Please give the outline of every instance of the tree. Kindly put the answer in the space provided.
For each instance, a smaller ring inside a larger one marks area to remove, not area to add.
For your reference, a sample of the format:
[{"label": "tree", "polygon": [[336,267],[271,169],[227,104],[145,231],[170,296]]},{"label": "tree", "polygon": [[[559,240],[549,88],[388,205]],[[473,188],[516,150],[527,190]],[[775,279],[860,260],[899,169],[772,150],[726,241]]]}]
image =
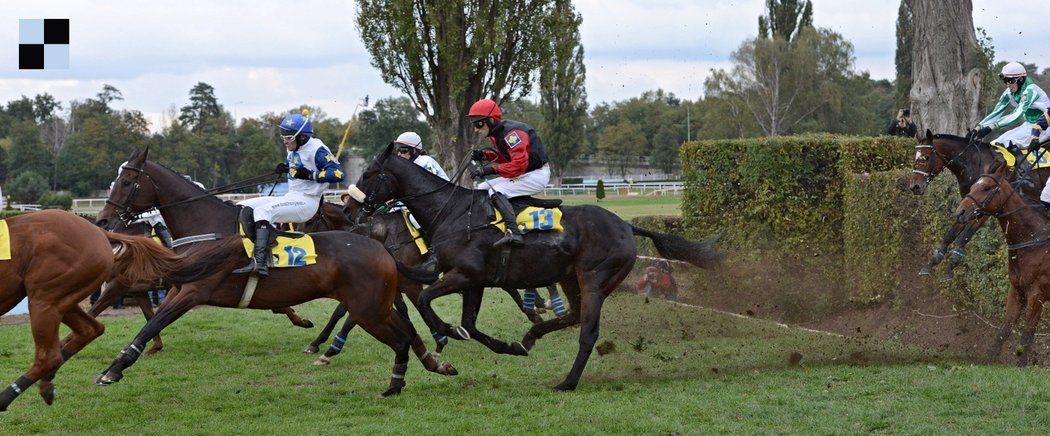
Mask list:
[{"label": "tree", "polygon": [[528,95],[550,35],[558,29],[537,29],[550,13],[552,0],[514,0],[497,2],[489,0],[357,0],[357,25],[373,66],[379,70],[385,82],[406,93],[434,130],[436,154],[441,162],[460,162],[471,147],[474,133],[464,117],[472,103],[481,98],[492,98],[500,104],[515,96]]},{"label": "tree", "polygon": [[[372,109],[365,110],[358,114],[358,119],[354,125],[357,141],[357,152],[363,156],[370,157],[376,154],[402,133],[408,131],[414,131],[423,139],[425,149],[430,153],[441,145],[434,141],[431,128],[426,122],[420,119],[419,114],[409,98],[403,96],[395,98],[386,98],[376,101]],[[439,161],[446,168],[448,163]]]},{"label": "tree", "polygon": [[189,127],[192,131],[197,132],[203,128],[207,119],[220,116],[222,112],[222,108],[218,103],[212,86],[202,82],[198,82],[190,91],[190,103],[182,107],[178,119],[183,126]]},{"label": "tree", "polygon": [[644,135],[638,125],[629,120],[622,120],[617,124],[606,128],[601,135],[598,152],[600,157],[608,163],[610,170],[618,171],[622,177],[626,178],[626,170],[628,165],[637,161],[646,142]]},{"label": "tree", "polygon": [[912,63],[913,29],[911,0],[901,0],[898,10],[898,16],[896,24],[896,47],[895,62],[896,66],[895,87],[895,106],[899,108],[906,108],[910,107],[909,95],[912,84]]},{"label": "tree", "polygon": [[20,203],[32,203],[37,201],[43,193],[48,190],[48,183],[45,177],[33,171],[22,171],[5,185],[5,193],[12,201]]},{"label": "tree", "polygon": [[971,0],[930,0],[913,2],[913,21],[914,37],[912,49],[913,81],[910,93],[913,110],[913,119],[919,128],[941,132],[961,134],[971,128],[979,118],[977,110],[984,73],[989,66],[981,51],[973,25]]},{"label": "tree", "polygon": [[808,0],[800,2],[796,0],[766,0],[766,7],[767,15],[758,17],[759,36],[764,39],[781,39],[785,41],[793,41],[803,28],[812,27],[812,3]]},{"label": "tree", "polygon": [[606,197],[605,189],[603,179],[598,179],[596,186],[596,197],[599,202]]},{"label": "tree", "polygon": [[578,30],[583,18],[574,11],[571,2],[564,0],[555,0],[554,10],[543,27],[557,33],[548,33],[551,43],[549,55],[544,56],[540,68],[540,86],[542,122],[537,126],[543,140],[551,167],[553,179],[558,183],[566,166],[581,153],[584,143],[584,124],[587,114],[587,98],[585,86],[585,66],[583,62],[583,50]]}]

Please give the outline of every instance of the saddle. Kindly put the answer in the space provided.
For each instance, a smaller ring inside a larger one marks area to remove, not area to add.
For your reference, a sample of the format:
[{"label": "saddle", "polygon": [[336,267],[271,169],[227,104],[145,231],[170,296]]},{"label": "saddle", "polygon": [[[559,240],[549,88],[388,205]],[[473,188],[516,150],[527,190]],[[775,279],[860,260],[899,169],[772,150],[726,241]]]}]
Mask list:
[{"label": "saddle", "polygon": [[[509,200],[516,214],[519,213],[523,210],[529,207],[536,207],[546,209],[558,208],[562,203],[562,199],[543,199],[530,196],[521,196],[510,198]],[[496,215],[496,211],[491,202],[487,202],[487,215],[490,221],[495,219]]]}]

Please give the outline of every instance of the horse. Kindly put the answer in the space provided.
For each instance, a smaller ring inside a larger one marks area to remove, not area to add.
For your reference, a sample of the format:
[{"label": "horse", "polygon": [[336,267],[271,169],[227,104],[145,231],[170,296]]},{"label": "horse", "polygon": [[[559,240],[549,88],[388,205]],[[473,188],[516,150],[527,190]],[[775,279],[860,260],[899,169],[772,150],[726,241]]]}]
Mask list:
[{"label": "horse", "polygon": [[[712,247],[718,236],[699,242],[648,230],[629,224],[607,210],[593,205],[561,206],[561,231],[528,232],[522,247],[510,248],[507,261],[501,261],[502,250],[491,246],[503,233],[488,223],[489,201],[487,191],[463,188],[430,173],[409,161],[395,156],[392,142],[372,160],[356,184],[365,207],[374,210],[388,201],[399,201],[408,208],[427,233],[429,246],[438,253],[438,267],[445,275],[435,283],[436,275],[410,268],[403,270],[417,281],[433,284],[425,288],[419,296],[418,306],[423,319],[432,330],[456,339],[476,339],[493,352],[525,356],[539,338],[553,331],[581,323],[578,353],[566,378],[553,389],[558,391],[575,390],[599,334],[599,322],[603,302],[629,274],[637,258],[635,235],[651,238],[658,251],[666,258],[682,260],[704,268],[716,266],[725,255]],[[478,331],[475,325],[484,288],[488,286],[520,288],[541,287],[558,281],[571,305],[570,315],[532,325],[520,343],[508,344]],[[461,290],[463,295],[462,326],[453,329],[432,310],[433,299]],[[520,207],[522,200],[537,201],[519,198],[512,201]],[[539,213],[547,226],[548,213]]]},{"label": "horse", "polygon": [[[347,194],[341,196],[343,207],[330,203],[324,203],[316,215],[301,226],[304,231],[313,232],[328,229],[343,229],[367,236],[383,243],[389,252],[403,265],[416,266],[423,262],[424,256],[416,246],[417,237],[412,235],[402,214],[397,212],[367,216],[361,215],[362,205]],[[302,352],[310,354],[317,353],[320,349],[320,344],[328,340],[336,324],[347,313],[345,307],[338,305],[333,311],[328,322],[318,335]],[[349,317],[324,354],[315,361],[314,365],[328,365],[333,357],[339,354],[344,346],[349,332],[356,324]],[[423,287],[421,283],[413,281],[403,276],[398,277],[398,291],[415,304]],[[436,342],[435,354],[439,356],[448,342],[448,338],[435,332],[431,334]],[[522,298],[518,290],[503,288],[521,308]],[[523,309],[523,313],[534,323],[542,322],[542,318]]]},{"label": "horse", "polygon": [[[104,231],[76,215],[61,210],[45,210],[12,217],[4,221],[8,231],[9,260],[0,260],[0,315],[8,312],[24,298],[28,297],[31,329],[36,350],[33,365],[0,395],[0,411],[4,411],[26,388],[39,381],[39,393],[47,405],[52,405],[55,394],[53,379],[60,365],[104,333],[104,326],[78,305],[111,276],[124,283],[153,281],[178,269],[183,258],[159,246],[149,239]],[[59,342],[59,323],[66,324],[71,330],[65,339]]]},{"label": "horse", "polygon": [[991,168],[991,174],[980,175],[960,204],[955,214],[958,222],[973,221],[989,215],[997,217],[1007,243],[1009,280],[1010,284],[1007,296],[1004,321],[989,352],[990,357],[996,358],[1000,353],[1020,315],[1021,309],[1027,306],[1027,314],[1017,353],[1017,366],[1024,366],[1034,361],[1033,340],[1042,315],[1042,305],[1050,296],[1050,222],[1041,204],[1027,201],[1019,195],[1006,179],[1006,164],[999,164]]},{"label": "horse", "polygon": [[[125,220],[151,208],[158,208],[175,239],[194,236],[218,235],[214,241],[205,240],[177,247],[176,251],[187,256],[211,259],[215,266],[206,278],[191,282],[179,282],[180,291],[161,305],[155,315],[96,381],[97,385],[109,385],[123,378],[123,370],[135,363],[145,342],[197,305],[267,309],[285,307],[320,298],[333,298],[344,304],[355,321],[372,336],[392,349],[395,356],[389,387],[380,394],[384,397],[399,394],[405,385],[409,349],[413,350],[427,370],[445,375],[456,375],[455,368],[444,362],[438,362],[427,350],[405,313],[394,309],[397,278],[397,264],[380,243],[368,238],[345,231],[330,231],[311,234],[317,255],[315,263],[293,268],[276,268],[263,280],[248,274],[232,274],[233,270],[246,262],[247,255],[238,232],[240,207],[221,200],[188,181],[175,171],[148,160],[147,150],[134,152],[113,185],[105,206],[98,215],[102,225],[117,219]],[[245,290],[250,281],[258,283],[253,292]]]},{"label": "horse", "polygon": [[[923,137],[917,137],[918,143],[912,173],[908,183],[910,191],[918,196],[924,194],[931,181],[946,168],[956,176],[960,192],[960,198],[964,198],[974,182],[994,164],[999,152],[988,144],[977,140],[942,134],[935,135],[928,129]],[[944,259],[948,252],[948,245],[955,241],[956,245],[946,266],[942,279],[949,280],[953,277],[953,270],[963,259],[965,247],[975,232],[981,228],[988,217],[984,216],[968,222],[954,222],[945,234],[930,260],[920,270],[919,275],[929,275],[934,267]],[[1037,200],[1040,190],[1050,176],[1050,172],[1036,170],[1030,173],[1037,188],[1025,193],[1028,198]]]}]

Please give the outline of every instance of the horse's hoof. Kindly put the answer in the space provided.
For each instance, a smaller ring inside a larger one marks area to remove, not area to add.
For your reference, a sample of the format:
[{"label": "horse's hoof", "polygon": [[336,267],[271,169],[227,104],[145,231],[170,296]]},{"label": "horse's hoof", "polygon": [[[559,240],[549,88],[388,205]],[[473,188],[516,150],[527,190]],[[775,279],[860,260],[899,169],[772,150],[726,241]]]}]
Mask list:
[{"label": "horse's hoof", "polygon": [[952,280],[953,278],[953,274],[949,273],[947,273],[942,276],[941,280],[947,282]]},{"label": "horse's hoof", "polygon": [[927,276],[932,275],[932,268],[928,266],[926,266],[921,269],[918,273],[919,276]]},{"label": "horse's hoof", "polygon": [[569,384],[564,382],[552,388],[554,391],[559,392],[574,391],[577,385],[573,384]]},{"label": "horse's hoof", "polygon": [[40,394],[44,401],[48,406],[52,405],[55,398],[55,394],[56,392],[55,387],[52,383],[45,381],[41,381]]},{"label": "horse's hoof", "polygon": [[510,350],[510,354],[518,356],[528,356],[528,351],[524,345],[519,342],[515,342],[511,344]]},{"label": "horse's hoof", "polygon": [[303,320],[303,321],[299,326],[303,328],[313,328],[314,326],[314,324],[309,320]]},{"label": "horse's hoof", "polygon": [[453,376],[458,375],[458,370],[451,364],[447,362],[440,362],[435,372],[439,374],[449,376]]},{"label": "horse's hoof", "polygon": [[460,340],[470,340],[471,337],[468,331],[462,326],[459,326],[453,329],[450,336]]},{"label": "horse's hoof", "polygon": [[310,354],[315,354],[319,351],[319,347],[316,345],[311,344],[306,347],[303,351],[303,353]]},{"label": "horse's hoof", "polygon": [[106,372],[101,375],[95,380],[95,384],[99,386],[107,386],[117,382],[122,378],[122,375],[110,372]]},{"label": "horse's hoof", "polygon": [[313,361],[313,365],[318,366],[325,366],[329,365],[331,360],[329,357],[322,355],[314,362]]}]

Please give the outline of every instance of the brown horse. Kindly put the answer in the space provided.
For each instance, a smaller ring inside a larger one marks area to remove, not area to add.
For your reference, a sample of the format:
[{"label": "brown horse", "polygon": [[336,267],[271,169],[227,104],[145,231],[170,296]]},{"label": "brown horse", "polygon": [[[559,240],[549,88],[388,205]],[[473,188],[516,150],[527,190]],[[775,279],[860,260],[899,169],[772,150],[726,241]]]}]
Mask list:
[{"label": "brown horse", "polygon": [[180,283],[180,292],[159,307],[156,314],[95,382],[101,385],[115,383],[123,377],[123,370],[137,361],[145,342],[195,306],[205,304],[221,307],[241,307],[264,309],[290,306],[319,298],[333,298],[344,304],[357,324],[378,340],[394,350],[395,360],[389,386],[382,396],[398,394],[405,384],[409,350],[413,349],[427,370],[447,375],[454,375],[456,370],[446,363],[438,362],[427,350],[405,313],[394,309],[397,279],[396,263],[379,242],[346,231],[333,231],[311,234],[317,255],[316,263],[292,268],[274,268],[267,278],[259,280],[253,293],[245,288],[254,277],[246,274],[232,274],[233,270],[246,261],[246,254],[237,231],[240,207],[222,201],[186,180],[177,173],[145,158],[147,154],[135,152],[114,183],[105,207],[98,215],[101,225],[119,217],[125,219],[154,207],[160,211],[173,237],[177,239],[194,235],[220,235],[216,241],[204,241],[177,247],[176,251],[190,257],[211,259],[214,265],[205,279]]},{"label": "brown horse", "polygon": [[[409,209],[427,233],[429,245],[438,253],[439,269],[445,273],[441,280],[423,290],[418,305],[423,319],[432,330],[456,339],[476,339],[494,352],[523,356],[545,334],[581,323],[578,353],[568,375],[555,390],[575,390],[598,337],[603,302],[629,274],[637,258],[636,235],[652,239],[657,251],[666,258],[686,261],[700,267],[712,267],[720,263],[724,256],[712,246],[718,237],[702,241],[691,241],[680,237],[647,230],[630,224],[603,208],[589,205],[560,207],[562,231],[531,232],[525,235],[524,246],[511,249],[507,256],[491,246],[503,234],[488,221],[489,203],[487,191],[462,188],[430,173],[410,161],[395,157],[393,142],[369,164],[356,186],[364,193],[363,204],[373,210],[388,201],[400,201]],[[525,288],[545,286],[555,282],[559,283],[571,305],[572,314],[532,326],[520,343],[508,344],[478,331],[475,324],[484,288],[491,286]],[[463,326],[453,329],[432,310],[431,300],[455,292],[463,292]],[[553,227],[553,211],[534,214],[536,228]],[[437,277],[406,268],[403,272],[422,282],[432,283]],[[511,200],[520,208],[522,201]]]},{"label": "brown horse", "polygon": [[1050,223],[1042,205],[1029,203],[1017,193],[1006,178],[1006,165],[1001,164],[992,168],[992,173],[983,175],[978,178],[960,204],[955,216],[959,222],[972,221],[986,215],[997,216],[1008,246],[1008,266],[1010,286],[1008,291],[1004,321],[989,353],[994,358],[998,356],[1022,310],[1027,306],[1027,314],[1017,354],[1017,365],[1024,366],[1034,361],[1033,344],[1034,336],[1042,314],[1042,305],[1050,296]]},{"label": "brown horse", "polygon": [[[106,232],[74,214],[56,210],[46,210],[7,218],[11,259],[0,261],[0,315],[8,312],[24,298],[28,297],[30,322],[36,350],[32,367],[0,394],[0,411],[4,411],[16,397],[35,382],[40,381],[39,390],[45,402],[50,405],[54,399],[53,377],[61,365],[104,332],[104,326],[78,305],[114,273],[121,282],[147,282],[163,277],[177,268],[182,258],[145,238]],[[61,345],[58,335],[60,322],[72,329]]]},{"label": "brown horse", "polygon": [[[955,177],[960,190],[959,195],[963,199],[979,176],[987,173],[1000,155],[998,151],[989,144],[973,138],[963,138],[951,135],[935,134],[927,130],[924,137],[917,137],[916,153],[909,188],[916,195],[924,194],[931,181],[945,169],[949,170]],[[947,231],[928,262],[920,271],[919,275],[930,275],[934,267],[950,254],[950,257],[943,274],[943,280],[950,280],[953,276],[953,270],[963,259],[965,247],[976,231],[982,227],[987,217],[986,216],[967,222],[955,222]],[[1050,174],[1048,171],[1037,170],[1032,172],[1032,179],[1037,188],[1024,193],[1030,200],[1037,201],[1040,192]],[[955,241],[956,248],[948,252],[948,246]]]}]

